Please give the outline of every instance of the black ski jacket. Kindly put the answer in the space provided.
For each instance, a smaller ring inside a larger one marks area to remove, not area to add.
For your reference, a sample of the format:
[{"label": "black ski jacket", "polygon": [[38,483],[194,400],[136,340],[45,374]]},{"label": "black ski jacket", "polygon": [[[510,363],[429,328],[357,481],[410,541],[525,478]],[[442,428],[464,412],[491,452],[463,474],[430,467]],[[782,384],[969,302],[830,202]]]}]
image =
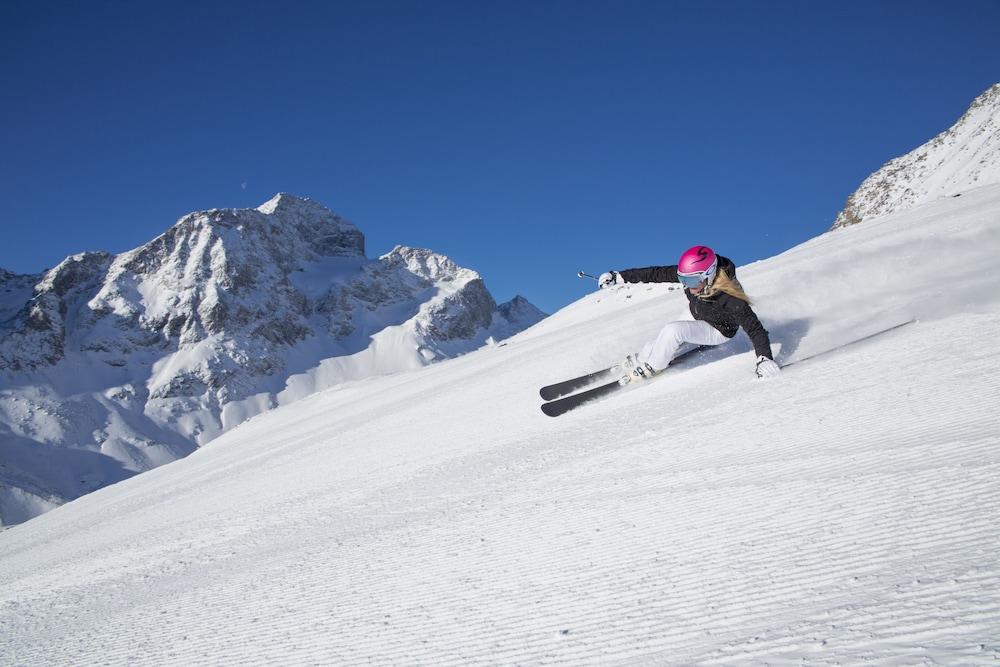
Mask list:
[{"label": "black ski jacket", "polygon": [[[741,326],[753,343],[756,355],[772,359],[769,335],[748,303],[731,295],[721,292],[708,298],[701,298],[684,288],[684,293],[689,302],[690,311],[694,319],[707,322],[728,338],[732,338]],[[679,282],[676,265],[629,269],[617,272],[625,282],[640,283]],[[718,270],[724,270],[730,278],[736,280],[735,265],[727,258],[718,255]]]}]

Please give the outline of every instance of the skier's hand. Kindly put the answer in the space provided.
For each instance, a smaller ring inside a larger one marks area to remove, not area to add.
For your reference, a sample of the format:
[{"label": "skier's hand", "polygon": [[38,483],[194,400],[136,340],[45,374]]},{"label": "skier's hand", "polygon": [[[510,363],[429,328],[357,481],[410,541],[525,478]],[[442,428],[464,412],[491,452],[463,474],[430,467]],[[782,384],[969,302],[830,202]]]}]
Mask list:
[{"label": "skier's hand", "polygon": [[769,378],[778,376],[780,374],[781,370],[777,363],[772,360],[762,355],[757,358],[755,373],[758,378]]},{"label": "skier's hand", "polygon": [[613,271],[603,273],[599,276],[598,281],[599,288],[603,289],[616,284],[621,284],[624,282],[618,273]]}]

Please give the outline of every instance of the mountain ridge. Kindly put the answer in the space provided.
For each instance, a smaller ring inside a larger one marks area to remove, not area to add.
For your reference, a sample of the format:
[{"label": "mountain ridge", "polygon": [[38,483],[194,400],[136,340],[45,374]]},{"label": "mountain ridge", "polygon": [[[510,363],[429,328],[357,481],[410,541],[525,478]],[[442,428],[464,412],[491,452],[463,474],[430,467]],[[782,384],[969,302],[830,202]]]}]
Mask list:
[{"label": "mountain ridge", "polygon": [[958,196],[973,188],[1000,183],[1000,83],[996,83],[975,98],[967,110],[954,125],[905,155],[892,159],[864,180],[855,192],[849,196],[843,209],[838,213],[831,229],[847,227],[945,197]]},{"label": "mountain ridge", "polygon": [[[0,393],[0,446],[10,464],[0,472],[0,495],[8,495],[6,511],[0,503],[0,524],[34,514],[10,498],[13,488],[40,497],[36,504],[52,505],[189,453],[258,412],[303,397],[287,387],[291,378],[321,367],[328,358],[353,357],[376,347],[379,354],[362,355],[338,373],[320,372],[309,384],[313,391],[367,375],[411,370],[516,334],[545,317],[538,310],[499,308],[480,275],[431,250],[400,245],[377,259],[367,259],[362,230],[317,202],[281,192],[257,208],[208,210],[189,213],[148,243],[115,256],[102,251],[80,253],[33,277],[0,272],[0,277]],[[75,475],[89,482],[44,481],[63,477],[58,456],[70,449],[92,452],[97,456]]]}]

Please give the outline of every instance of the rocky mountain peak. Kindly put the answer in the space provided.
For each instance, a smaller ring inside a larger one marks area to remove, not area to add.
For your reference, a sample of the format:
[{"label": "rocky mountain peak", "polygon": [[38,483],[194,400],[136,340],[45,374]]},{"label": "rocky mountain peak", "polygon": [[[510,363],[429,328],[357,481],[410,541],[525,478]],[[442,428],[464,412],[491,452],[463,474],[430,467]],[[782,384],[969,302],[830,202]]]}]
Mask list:
[{"label": "rocky mountain peak", "polygon": [[36,287],[37,293],[50,292],[62,297],[74,289],[84,288],[94,285],[108,268],[113,258],[108,252],[87,252],[69,256],[55,267],[47,271]]},{"label": "rocky mountain peak", "polygon": [[992,86],[973,101],[969,108],[953,126],[906,155],[893,159],[862,182],[861,186],[848,198],[844,208],[837,216],[832,229],[857,224],[865,220],[903,210],[944,197],[955,196],[977,187],[1000,183],[1000,83]]},{"label": "rocky mountain peak", "polygon": [[429,280],[449,282],[458,279],[466,281],[478,279],[480,275],[474,271],[460,267],[447,257],[431,250],[398,245],[391,251],[379,259],[390,266],[400,266],[417,276]]},{"label": "rocky mountain peak", "polygon": [[968,120],[968,116],[976,113],[981,109],[986,108],[986,112],[989,116],[993,116],[1000,107],[1000,82],[992,86],[974,100],[966,114],[960,119],[959,124]]},{"label": "rocky mountain peak", "polygon": [[322,256],[364,256],[365,251],[364,236],[356,226],[337,215],[321,204],[312,200],[285,193],[280,193],[255,210],[269,217],[268,222],[284,232],[293,229],[311,246],[311,250]]},{"label": "rocky mountain peak", "polygon": [[521,295],[516,295],[513,299],[499,306],[498,308],[505,318],[512,322],[531,322],[531,326],[547,316]]},{"label": "rocky mountain peak", "polygon": [[[0,469],[0,485],[18,490],[18,516],[26,516],[132,474],[181,457],[256,414],[342,382],[418,368],[514,335],[538,320],[520,316],[535,309],[526,302],[498,307],[479,274],[429,249],[400,246],[374,261],[364,257],[364,236],[357,227],[315,201],[282,193],[256,208],[191,212],[146,245],[116,256],[101,252],[75,254],[39,277],[0,273],[0,426],[19,446],[33,450],[30,469]],[[89,461],[85,470],[66,470],[69,461]],[[0,504],[0,524],[10,521]],[[66,480],[87,479],[82,488]]]},{"label": "rocky mountain peak", "polygon": [[282,214],[292,212],[302,215],[328,216],[334,214],[326,207],[311,199],[287,193],[278,193],[268,201],[258,206],[256,210],[267,215]]}]

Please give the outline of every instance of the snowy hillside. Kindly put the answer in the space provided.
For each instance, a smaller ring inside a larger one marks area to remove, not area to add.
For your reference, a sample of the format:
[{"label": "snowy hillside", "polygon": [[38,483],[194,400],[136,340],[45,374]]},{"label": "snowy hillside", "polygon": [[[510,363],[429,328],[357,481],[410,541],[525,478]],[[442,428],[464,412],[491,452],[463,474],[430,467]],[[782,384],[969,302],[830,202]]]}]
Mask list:
[{"label": "snowy hillside", "polygon": [[687,309],[682,293],[636,284],[586,297],[501,345],[411,372],[343,384],[252,419],[183,459],[99,491],[0,534],[0,664],[125,664],[907,664],[994,665],[1000,662],[1000,451],[1000,275],[1000,186],[991,186],[819,237],[779,256],[739,269],[782,358],[801,358],[912,317],[917,323],[789,368],[774,381],[755,380],[751,348],[743,336],[700,361],[554,420],[541,415],[537,387],[618,359]]},{"label": "snowy hillside", "polygon": [[856,192],[849,197],[845,207],[836,218],[833,228],[853,225],[868,219],[903,210],[944,197],[955,196],[977,187],[1000,183],[1000,82],[975,99],[968,110],[952,127],[906,155],[892,160],[865,180]]},{"label": "snowy hillside", "polygon": [[422,367],[517,333],[545,316],[521,297],[498,307],[478,274],[433,251],[399,246],[376,261],[365,258],[362,231],[316,202],[282,193],[256,209],[228,209],[191,213],[149,244],[117,256],[101,252],[81,253],[39,276],[0,275],[0,526],[18,523],[82,494],[184,456],[253,415],[345,381]]}]

